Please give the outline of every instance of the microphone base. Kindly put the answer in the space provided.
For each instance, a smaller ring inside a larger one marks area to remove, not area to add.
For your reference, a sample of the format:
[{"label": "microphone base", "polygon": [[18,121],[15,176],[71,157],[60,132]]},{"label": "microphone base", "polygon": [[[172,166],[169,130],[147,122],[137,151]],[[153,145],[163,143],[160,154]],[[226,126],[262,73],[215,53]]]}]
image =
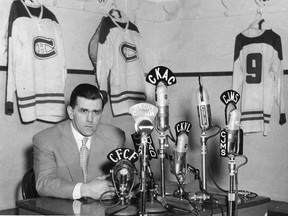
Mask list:
[{"label": "microphone base", "polygon": [[[118,213],[112,214],[116,216],[122,216],[120,215],[127,216],[138,216],[139,214],[138,215],[139,210],[136,206],[132,205],[130,205],[128,206],[122,210],[117,212]],[[121,208],[119,205],[118,208]]]},{"label": "microphone base", "polygon": [[149,213],[149,215],[152,213],[158,213],[156,214],[163,213],[167,212],[167,211],[161,204],[156,201],[152,203],[150,202],[146,202],[146,213]]}]

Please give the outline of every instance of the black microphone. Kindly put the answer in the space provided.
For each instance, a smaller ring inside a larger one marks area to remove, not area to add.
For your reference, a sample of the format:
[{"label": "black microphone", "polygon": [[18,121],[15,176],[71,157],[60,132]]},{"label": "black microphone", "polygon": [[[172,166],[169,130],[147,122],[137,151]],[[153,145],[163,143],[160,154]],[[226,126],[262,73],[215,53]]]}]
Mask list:
[{"label": "black microphone", "polygon": [[211,127],[211,108],[210,106],[208,93],[207,91],[202,85],[199,77],[199,88],[196,93],[198,105],[197,108],[199,121],[199,125],[203,132],[209,130]]},{"label": "black microphone", "polygon": [[230,111],[229,116],[229,122],[227,126],[227,152],[228,154],[232,154],[235,153],[238,140],[238,134],[240,127],[240,122],[241,114],[239,110],[238,109],[234,109]]},{"label": "black microphone", "polygon": [[180,181],[183,182],[185,181],[186,167],[186,155],[188,148],[188,137],[187,133],[182,132],[177,136],[176,145],[174,149],[174,169],[175,175],[177,175],[178,176]]},{"label": "black microphone", "polygon": [[157,124],[157,128],[161,131],[166,131],[169,127],[169,104],[167,91],[167,87],[165,83],[161,81],[157,85],[155,94],[156,102],[156,106],[158,107]]}]

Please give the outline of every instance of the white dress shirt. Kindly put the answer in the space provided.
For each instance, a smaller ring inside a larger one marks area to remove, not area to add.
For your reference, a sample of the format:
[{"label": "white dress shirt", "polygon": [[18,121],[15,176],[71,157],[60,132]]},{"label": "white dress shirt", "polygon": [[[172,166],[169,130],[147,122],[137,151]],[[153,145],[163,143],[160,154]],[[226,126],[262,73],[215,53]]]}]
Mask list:
[{"label": "white dress shirt", "polygon": [[[79,152],[80,152],[80,149],[82,145],[82,140],[84,136],[77,131],[72,124],[71,122],[71,124],[72,132],[76,141]],[[79,183],[77,183],[74,188],[73,193],[73,199],[80,199],[81,197],[81,187],[83,183],[81,182]],[[86,144],[87,148],[90,150],[91,143],[91,139],[90,138],[92,137],[87,137],[89,138]]]}]

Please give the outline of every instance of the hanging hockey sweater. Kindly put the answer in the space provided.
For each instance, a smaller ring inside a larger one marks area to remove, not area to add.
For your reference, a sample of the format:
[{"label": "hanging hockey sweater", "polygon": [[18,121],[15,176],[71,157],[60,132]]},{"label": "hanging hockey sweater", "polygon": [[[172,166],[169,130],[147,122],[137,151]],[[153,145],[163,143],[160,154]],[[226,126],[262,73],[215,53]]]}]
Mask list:
[{"label": "hanging hockey sweater", "polygon": [[63,120],[66,116],[65,112],[64,89],[65,81],[67,72],[65,66],[64,50],[63,45],[60,27],[55,15],[44,6],[34,7],[29,7],[21,0],[17,0],[12,3],[10,13],[8,31],[8,63],[7,90],[5,111],[7,115],[13,114],[13,99],[16,90],[17,102],[21,118],[23,122],[30,122],[37,119],[52,122],[57,122]]},{"label": "hanging hockey sweater", "polygon": [[96,76],[97,82],[101,89],[109,92],[111,107],[113,116],[119,116],[120,115],[129,114],[129,108],[135,104],[146,100],[145,81],[144,73],[145,73],[142,50],[142,41],[137,27],[129,21],[118,20],[112,16],[111,11],[108,16],[103,18],[101,25],[97,55],[97,65]]},{"label": "hanging hockey sweater", "polygon": [[270,131],[269,124],[273,106],[275,101],[279,108],[280,116],[280,124],[284,124],[286,120],[284,109],[283,82],[283,73],[282,62],[283,58],[282,54],[281,37],[270,29],[262,32],[261,34],[254,37],[249,37],[241,33],[236,37],[234,58],[233,81],[233,89],[240,93],[241,97],[240,110],[241,108],[241,126],[244,133],[261,132],[265,135]]},{"label": "hanging hockey sweater", "polygon": [[95,71],[96,74],[97,64],[97,60],[98,48],[100,32],[102,21],[102,19],[99,25],[93,35],[89,42],[88,49],[88,54]]}]

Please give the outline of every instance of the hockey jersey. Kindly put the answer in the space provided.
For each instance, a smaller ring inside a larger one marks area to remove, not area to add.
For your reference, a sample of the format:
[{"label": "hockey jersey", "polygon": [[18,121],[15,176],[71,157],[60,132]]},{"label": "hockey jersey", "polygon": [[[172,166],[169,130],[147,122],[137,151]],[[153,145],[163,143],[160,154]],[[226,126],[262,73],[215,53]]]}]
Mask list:
[{"label": "hockey jersey", "polygon": [[29,7],[21,0],[16,0],[11,4],[8,29],[8,67],[6,99],[5,114],[10,115],[14,112],[13,107],[13,99],[16,92],[18,106],[21,118],[23,122],[30,122],[37,119],[52,122],[57,122],[66,118],[64,94],[64,89],[67,72],[65,65],[65,60],[62,36],[59,24],[54,14],[42,5],[35,7]]},{"label": "hockey jersey", "polygon": [[283,72],[282,61],[283,61],[281,40],[280,36],[270,29],[268,30],[264,30],[259,34],[252,37],[244,35],[244,33],[237,34],[235,43],[233,77],[233,90],[237,91],[241,96],[240,102],[241,118],[241,126],[244,133],[262,132],[266,136],[270,130],[269,125],[273,106],[275,101],[279,108],[280,116],[280,124],[286,123],[286,119],[284,109],[283,80]]},{"label": "hockey jersey", "polygon": [[142,53],[143,46],[141,37],[137,27],[133,23],[128,20],[122,20],[114,17],[110,12],[108,16],[103,17],[100,30],[97,53],[97,58],[96,79],[100,88],[108,92],[110,96],[110,102],[113,116],[118,116],[126,114],[129,114],[129,108],[135,104],[146,100],[145,80],[144,57]]}]

